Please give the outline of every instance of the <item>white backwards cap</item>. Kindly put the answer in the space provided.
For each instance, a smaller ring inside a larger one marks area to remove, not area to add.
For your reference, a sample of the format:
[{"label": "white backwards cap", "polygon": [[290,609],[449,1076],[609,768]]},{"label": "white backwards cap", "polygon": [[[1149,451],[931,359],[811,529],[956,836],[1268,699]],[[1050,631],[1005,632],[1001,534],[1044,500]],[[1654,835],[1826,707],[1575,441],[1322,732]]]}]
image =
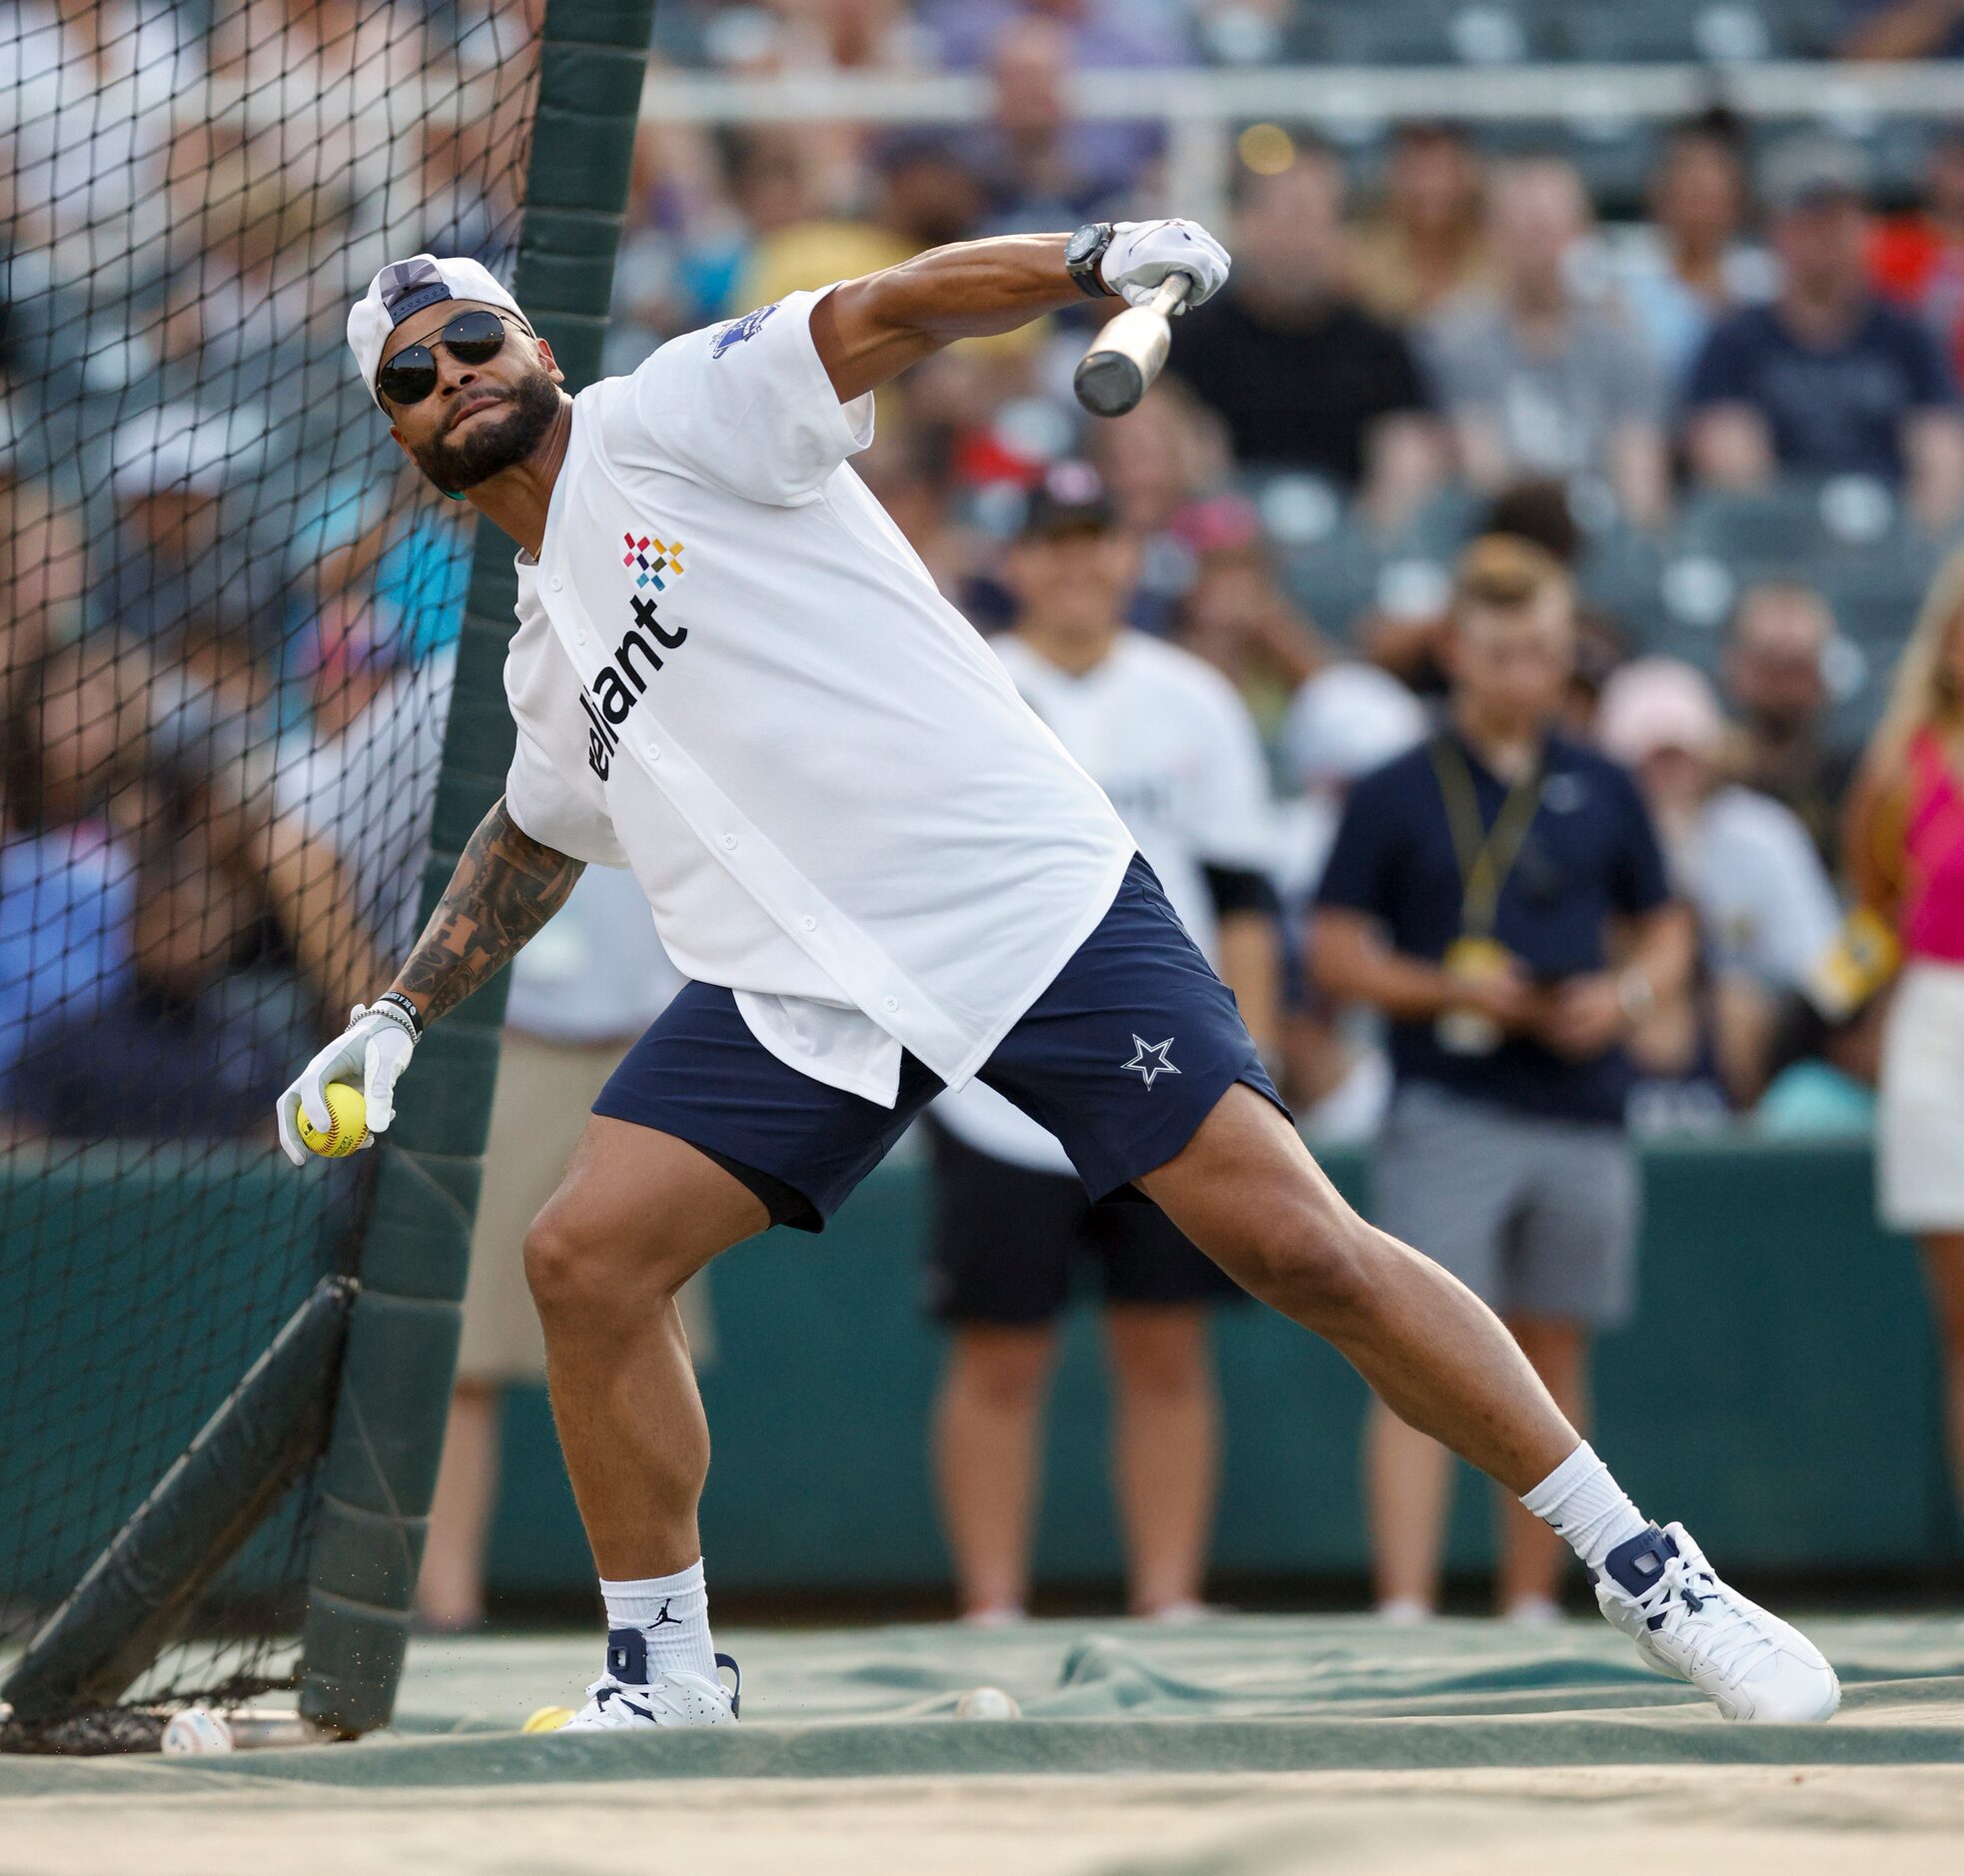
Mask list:
[{"label": "white backwards cap", "polygon": [[405,320],[439,302],[455,299],[482,303],[523,316],[514,298],[487,268],[473,258],[440,258],[420,253],[407,260],[390,264],[376,275],[363,299],[351,309],[346,334],[366,387],[381,408],[374,384],[389,335]]}]

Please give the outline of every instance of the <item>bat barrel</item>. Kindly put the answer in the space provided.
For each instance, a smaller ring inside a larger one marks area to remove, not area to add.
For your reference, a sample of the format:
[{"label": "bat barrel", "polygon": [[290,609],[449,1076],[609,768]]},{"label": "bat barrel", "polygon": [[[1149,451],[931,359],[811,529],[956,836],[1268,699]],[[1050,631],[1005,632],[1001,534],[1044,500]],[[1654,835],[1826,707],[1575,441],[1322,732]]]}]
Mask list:
[{"label": "bat barrel", "polygon": [[1163,368],[1170,348],[1170,320],[1192,290],[1193,280],[1183,273],[1170,276],[1146,306],[1130,308],[1116,316],[1102,330],[1074,373],[1074,390],[1081,405],[1092,414],[1108,418],[1123,415],[1135,408]]},{"label": "bat barrel", "polygon": [[1074,375],[1074,390],[1081,405],[1094,415],[1110,418],[1126,414],[1137,406],[1149,385],[1146,375],[1139,362],[1118,351],[1099,351],[1087,354],[1080,362]]}]

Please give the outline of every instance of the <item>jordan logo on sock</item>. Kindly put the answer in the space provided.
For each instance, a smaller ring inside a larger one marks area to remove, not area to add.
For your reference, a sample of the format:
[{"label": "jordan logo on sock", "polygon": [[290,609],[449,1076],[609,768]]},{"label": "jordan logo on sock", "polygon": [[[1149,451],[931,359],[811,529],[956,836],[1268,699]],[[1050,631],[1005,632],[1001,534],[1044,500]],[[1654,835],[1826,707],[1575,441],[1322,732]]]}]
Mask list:
[{"label": "jordan logo on sock", "polygon": [[669,1611],[669,1604],[672,1598],[664,1598],[660,1610],[652,1620],[642,1625],[646,1630],[665,1625],[683,1625],[679,1618],[673,1617]]}]

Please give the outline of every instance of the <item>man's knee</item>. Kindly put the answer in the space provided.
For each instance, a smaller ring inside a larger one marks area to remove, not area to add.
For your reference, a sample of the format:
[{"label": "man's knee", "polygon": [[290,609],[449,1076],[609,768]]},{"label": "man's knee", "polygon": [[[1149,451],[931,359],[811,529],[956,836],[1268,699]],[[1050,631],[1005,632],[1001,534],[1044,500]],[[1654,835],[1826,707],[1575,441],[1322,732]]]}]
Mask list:
[{"label": "man's knee", "polygon": [[598,1279],[598,1262],[591,1244],[562,1209],[548,1205],[533,1221],[526,1234],[522,1252],[525,1277],[534,1302],[543,1317],[562,1314],[583,1304]]},{"label": "man's knee", "polygon": [[1120,1386],[1130,1394],[1172,1401],[1205,1395],[1210,1388],[1212,1371],[1208,1348],[1206,1316],[1201,1309],[1137,1306],[1112,1309],[1108,1317],[1109,1341],[1113,1369]]},{"label": "man's knee", "polygon": [[958,1330],[953,1351],[953,1378],[960,1391],[976,1404],[997,1411],[1022,1410],[1040,1398],[1048,1382],[1054,1341],[1048,1329],[1004,1330],[991,1328]]},{"label": "man's knee", "polygon": [[1334,1321],[1361,1313],[1376,1284],[1376,1272],[1392,1243],[1341,1200],[1333,1201],[1321,1193],[1291,1188],[1259,1197],[1248,1205],[1217,1256],[1233,1276],[1256,1296],[1295,1317]]},{"label": "man's knee", "polygon": [[655,1307],[681,1287],[690,1273],[663,1243],[604,1229],[574,1206],[554,1201],[535,1218],[523,1243],[523,1264],[529,1290],[542,1318],[622,1316]]}]

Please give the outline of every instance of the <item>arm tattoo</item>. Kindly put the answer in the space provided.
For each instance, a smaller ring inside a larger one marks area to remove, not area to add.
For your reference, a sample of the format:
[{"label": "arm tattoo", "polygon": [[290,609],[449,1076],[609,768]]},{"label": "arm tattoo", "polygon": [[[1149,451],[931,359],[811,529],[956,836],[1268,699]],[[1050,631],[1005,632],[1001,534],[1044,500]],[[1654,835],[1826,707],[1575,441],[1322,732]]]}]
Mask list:
[{"label": "arm tattoo", "polygon": [[583,863],[531,839],[514,824],[501,797],[473,834],[444,896],[393,987],[416,1000],[426,1023],[434,1022],[493,976],[561,907],[583,869]]}]

